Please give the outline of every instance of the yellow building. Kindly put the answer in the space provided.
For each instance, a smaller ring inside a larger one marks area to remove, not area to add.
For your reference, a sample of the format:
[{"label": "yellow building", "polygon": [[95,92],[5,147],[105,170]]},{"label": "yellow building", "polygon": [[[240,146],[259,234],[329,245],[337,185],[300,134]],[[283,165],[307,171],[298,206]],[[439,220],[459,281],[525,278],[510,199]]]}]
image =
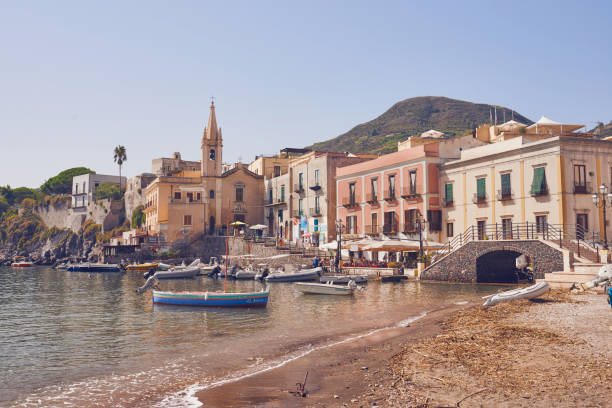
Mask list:
[{"label": "yellow building", "polygon": [[[237,163],[230,170],[223,172],[222,155],[223,142],[221,129],[217,125],[214,102],[210,108],[208,124],[204,130],[201,145],[202,159],[200,163],[200,170],[186,170],[178,163],[175,167],[177,171],[165,171],[163,175],[159,175],[145,190],[146,200],[145,208],[146,220],[146,227],[150,234],[158,236],[161,243],[169,243],[199,233],[215,234],[234,221],[242,221],[248,224],[258,224],[263,222],[264,177],[254,173],[241,163]],[[156,158],[154,165],[160,160]]]}]

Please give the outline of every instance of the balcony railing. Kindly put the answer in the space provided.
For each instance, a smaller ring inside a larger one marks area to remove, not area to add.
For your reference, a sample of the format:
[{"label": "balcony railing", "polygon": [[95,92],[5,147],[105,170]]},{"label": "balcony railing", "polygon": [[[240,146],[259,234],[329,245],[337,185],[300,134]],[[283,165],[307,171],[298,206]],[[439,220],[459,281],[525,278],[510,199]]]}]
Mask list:
[{"label": "balcony railing", "polygon": [[591,185],[590,181],[582,184],[574,184],[574,194],[589,194],[593,191],[591,189]]},{"label": "balcony railing", "polygon": [[342,199],[342,206],[347,207],[355,207],[359,205],[356,201],[355,198],[356,197],[346,197]]},{"label": "balcony railing", "polygon": [[320,183],[319,181],[315,181],[309,188],[312,190],[320,190],[322,188]]},{"label": "balcony railing", "polygon": [[398,232],[399,228],[398,224],[394,223],[396,224],[384,224],[383,227],[383,233],[386,234],[395,234]]},{"label": "balcony railing", "polygon": [[366,225],[364,230],[364,234],[369,235],[376,235],[380,233],[380,226],[376,225]]},{"label": "balcony railing", "polygon": [[169,204],[199,204],[203,203],[203,200],[192,199],[186,198],[177,199],[169,198],[168,200]]},{"label": "balcony railing", "polygon": [[485,195],[479,195],[478,193],[474,193],[472,202],[478,204],[484,203],[487,201],[487,197],[485,193]]},{"label": "balcony railing", "polygon": [[302,183],[298,183],[294,185],[294,192],[300,194],[304,192],[304,188]]},{"label": "balcony railing", "polygon": [[548,186],[544,186],[538,191],[530,190],[530,195],[533,196],[544,196],[549,194],[549,191]]},{"label": "balcony railing", "polygon": [[395,189],[388,189],[390,190],[386,190],[384,196],[384,200],[388,201],[392,201],[396,200],[396,193]]},{"label": "balcony railing", "polygon": [[291,216],[294,218],[300,218],[303,214],[304,216],[304,210],[291,210]]},{"label": "balcony railing", "polygon": [[443,198],[442,199],[442,205],[445,207],[450,207],[454,206],[454,199],[450,198],[451,199]]},{"label": "balcony railing", "polygon": [[320,208],[316,207],[312,208],[310,208],[310,215],[313,217],[318,217],[322,215],[321,210]]},{"label": "balcony railing", "polygon": [[270,206],[271,205],[277,205],[286,204],[286,201],[284,197],[280,197],[276,198],[273,198],[271,201],[269,198],[264,200],[264,205]]},{"label": "balcony railing", "polygon": [[421,195],[417,192],[415,185],[413,188],[407,187],[403,187],[402,190],[402,195],[401,193],[402,198],[416,198]]},{"label": "balcony railing", "polygon": [[248,212],[247,207],[245,202],[241,201],[235,201],[233,202],[232,203],[232,213],[239,213],[243,214]]},{"label": "balcony railing", "polygon": [[496,197],[497,195],[497,200],[501,201],[508,200],[512,200],[514,195],[514,193],[512,189],[498,189],[497,192]]},{"label": "balcony railing", "polygon": [[378,203],[378,199],[377,194],[371,193],[367,193],[366,196],[366,201],[371,204],[375,204]]}]

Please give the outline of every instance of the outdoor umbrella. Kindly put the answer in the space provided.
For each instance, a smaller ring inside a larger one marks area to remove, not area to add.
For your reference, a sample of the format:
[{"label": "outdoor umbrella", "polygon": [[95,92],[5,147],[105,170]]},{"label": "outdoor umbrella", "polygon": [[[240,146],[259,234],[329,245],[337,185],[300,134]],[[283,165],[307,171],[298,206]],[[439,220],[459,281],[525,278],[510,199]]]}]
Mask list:
[{"label": "outdoor umbrella", "polygon": [[234,221],[234,222],[229,224],[229,225],[234,226],[242,226],[247,225],[246,223],[239,221]]},{"label": "outdoor umbrella", "polygon": [[249,228],[249,229],[254,230],[260,230],[267,229],[268,227],[268,226],[261,224],[257,224],[250,227]]}]

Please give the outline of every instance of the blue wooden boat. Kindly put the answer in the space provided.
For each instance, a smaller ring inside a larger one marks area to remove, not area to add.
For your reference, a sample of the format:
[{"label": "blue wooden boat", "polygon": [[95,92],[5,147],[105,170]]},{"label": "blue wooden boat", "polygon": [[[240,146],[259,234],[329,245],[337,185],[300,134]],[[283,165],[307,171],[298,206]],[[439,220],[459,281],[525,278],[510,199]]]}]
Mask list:
[{"label": "blue wooden boat", "polygon": [[269,295],[269,290],[259,292],[241,293],[209,292],[173,292],[153,290],[153,303],[205,307],[266,307]]},{"label": "blue wooden boat", "polygon": [[88,263],[77,264],[68,266],[67,269],[68,271],[79,272],[120,272],[121,268],[116,264],[110,264]]}]

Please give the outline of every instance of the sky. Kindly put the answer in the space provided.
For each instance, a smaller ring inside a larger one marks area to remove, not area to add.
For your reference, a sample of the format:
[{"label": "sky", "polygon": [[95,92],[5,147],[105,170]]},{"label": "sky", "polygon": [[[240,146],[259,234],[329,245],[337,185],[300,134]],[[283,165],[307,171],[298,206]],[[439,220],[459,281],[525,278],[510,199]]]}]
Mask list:
[{"label": "sky", "polygon": [[85,166],[104,174],[119,174],[113,159],[114,146],[125,145],[128,159],[121,172],[127,177],[151,171],[151,160],[180,151],[184,159],[200,160],[200,139],[208,117],[211,96],[215,97],[217,120],[224,132],[223,160],[249,162],[258,154],[272,154],[285,147],[301,147],[334,137],[376,117],[401,100],[416,96],[433,95],[506,106],[536,121],[542,114],[559,121],[584,124],[589,128],[612,119],[612,2],[600,1],[457,2],[365,1],[135,1],[0,1],[0,185],[39,187],[45,180],[70,167]]}]

